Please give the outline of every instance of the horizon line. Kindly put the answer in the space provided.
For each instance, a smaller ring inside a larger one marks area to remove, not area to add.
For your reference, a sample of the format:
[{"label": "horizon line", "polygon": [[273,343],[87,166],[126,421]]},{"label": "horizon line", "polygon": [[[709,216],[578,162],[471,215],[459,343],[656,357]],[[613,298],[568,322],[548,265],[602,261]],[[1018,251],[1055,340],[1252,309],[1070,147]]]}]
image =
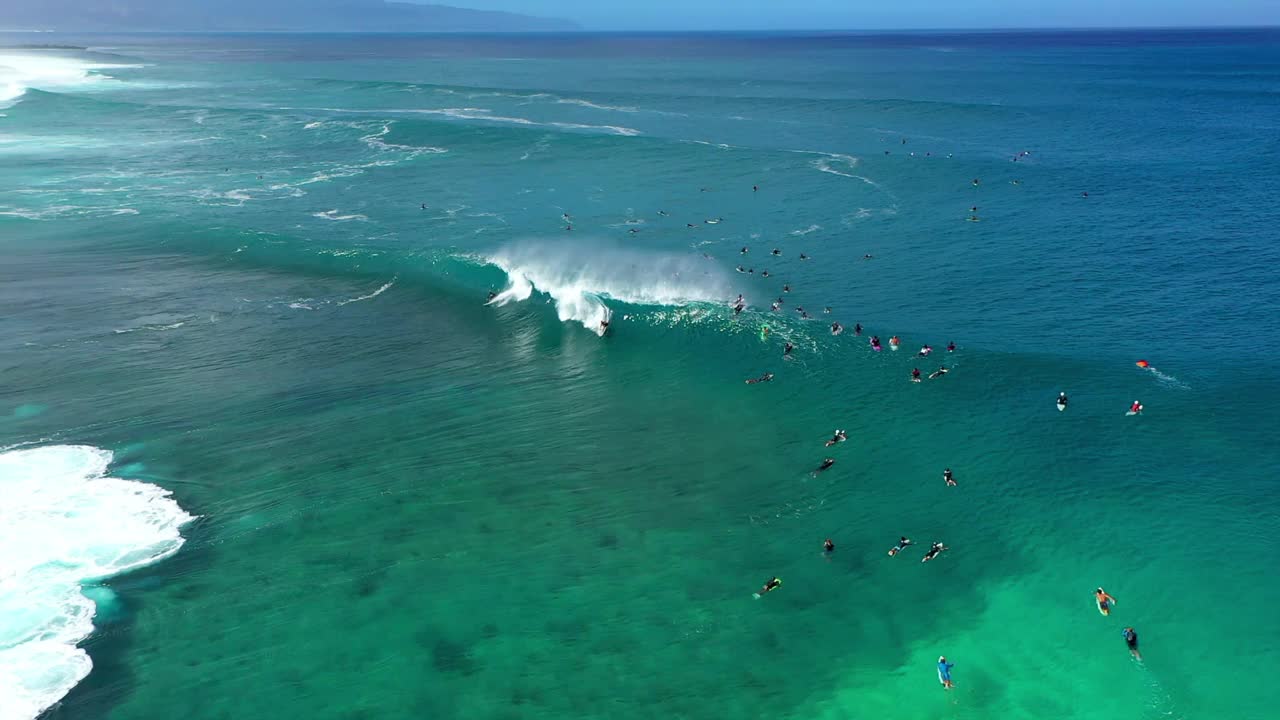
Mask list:
[{"label": "horizon line", "polygon": [[939,27],[899,28],[800,28],[759,29],[741,28],[666,29],[612,29],[572,28],[549,30],[382,30],[287,30],[265,29],[240,30],[144,29],[86,30],[0,28],[0,33],[45,34],[75,33],[82,34],[269,34],[384,35],[513,35],[527,34],[548,35],[616,34],[724,34],[729,33],[756,34],[842,34],[963,33],[968,34],[1038,32],[1077,32],[1084,33],[1118,31],[1167,31],[1280,30],[1280,24],[1248,25],[1225,24],[1221,25],[1195,25],[1048,26]]}]

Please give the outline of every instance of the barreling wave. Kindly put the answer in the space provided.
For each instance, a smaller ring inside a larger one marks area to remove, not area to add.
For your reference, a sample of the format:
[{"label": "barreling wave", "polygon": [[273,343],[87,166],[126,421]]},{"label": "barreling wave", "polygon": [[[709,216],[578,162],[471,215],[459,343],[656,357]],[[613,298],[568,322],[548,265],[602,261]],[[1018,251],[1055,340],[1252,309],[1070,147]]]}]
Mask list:
[{"label": "barreling wave", "polygon": [[577,322],[596,332],[611,316],[610,302],[641,306],[679,306],[694,303],[722,302],[731,297],[728,277],[716,266],[692,256],[634,250],[606,244],[524,241],[505,246],[481,258],[484,263],[501,269],[507,275],[508,285],[489,302],[499,306],[526,300],[538,293],[549,297],[554,304],[560,321]]}]

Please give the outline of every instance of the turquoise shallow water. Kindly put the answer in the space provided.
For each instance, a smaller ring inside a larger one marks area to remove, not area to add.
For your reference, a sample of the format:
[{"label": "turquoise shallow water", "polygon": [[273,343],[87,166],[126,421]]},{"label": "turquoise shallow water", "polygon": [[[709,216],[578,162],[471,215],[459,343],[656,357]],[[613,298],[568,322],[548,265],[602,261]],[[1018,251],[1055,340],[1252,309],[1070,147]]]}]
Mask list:
[{"label": "turquoise shallow water", "polygon": [[[0,369],[0,446],[90,445],[115,452],[110,474],[165,487],[194,520],[173,557],[100,583],[96,632],[82,642],[94,666],[48,718],[399,717],[863,717],[1264,718],[1273,714],[1279,584],[1268,574],[1279,509],[1269,489],[1280,386],[1274,378],[1280,36],[1265,32],[823,37],[726,36],[438,37],[215,36],[59,38],[88,51],[5,50],[3,86],[27,88],[0,108]],[[956,690],[944,694],[933,675],[938,654],[955,661]],[[1099,583],[1120,600],[1111,618],[1099,617],[1089,595]],[[1145,663],[1131,662],[1119,634],[1126,624],[1139,629]],[[873,353],[853,323],[904,349]],[[907,374],[942,364],[953,372],[915,386]],[[952,548],[927,566],[917,561],[934,538]],[[785,584],[758,602],[750,594],[773,574]],[[919,545],[892,559],[884,552],[904,533]],[[838,426],[851,440],[822,448]],[[1123,416],[1136,397],[1147,412]]]}]

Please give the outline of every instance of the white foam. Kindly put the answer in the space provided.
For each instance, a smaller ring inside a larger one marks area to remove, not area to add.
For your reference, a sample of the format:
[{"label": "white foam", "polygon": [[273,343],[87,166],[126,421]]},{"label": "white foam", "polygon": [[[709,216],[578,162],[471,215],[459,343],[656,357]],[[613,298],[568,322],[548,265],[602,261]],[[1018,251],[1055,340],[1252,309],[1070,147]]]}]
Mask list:
[{"label": "white foam", "polygon": [[396,278],[393,279],[377,289],[372,293],[340,301],[336,305],[343,306],[352,303],[369,300],[377,297],[392,287],[396,283]]},{"label": "white foam", "polygon": [[799,229],[791,231],[790,234],[794,236],[803,236],[821,229],[821,226],[816,224],[812,224],[804,229]]},{"label": "white foam", "polygon": [[509,286],[490,301],[494,306],[527,300],[536,291],[549,296],[561,321],[575,321],[595,332],[612,315],[605,301],[613,300],[636,305],[680,306],[693,302],[718,302],[731,297],[727,279],[717,268],[710,268],[696,256],[648,252],[604,244],[522,242],[507,246],[484,259],[508,274]]},{"label": "white foam", "polygon": [[117,68],[137,68],[141,65],[96,63],[84,60],[36,52],[28,53],[8,52],[0,55],[0,103],[11,102],[18,99],[30,88],[49,90],[92,87],[113,79],[109,75],[101,74],[101,70]]},{"label": "white foam", "polygon": [[362,214],[352,214],[340,215],[338,209],[333,209],[326,211],[313,213],[313,217],[334,221],[365,221],[369,218]]},{"label": "white foam", "polygon": [[148,565],[175,553],[184,542],[178,529],[193,519],[160,487],[141,482],[104,477],[113,454],[94,447],[58,445],[0,453],[0,582],[0,718],[34,718],[58,701],[90,672],[93,662],[78,644],[92,632],[96,604],[81,592],[82,585]]}]

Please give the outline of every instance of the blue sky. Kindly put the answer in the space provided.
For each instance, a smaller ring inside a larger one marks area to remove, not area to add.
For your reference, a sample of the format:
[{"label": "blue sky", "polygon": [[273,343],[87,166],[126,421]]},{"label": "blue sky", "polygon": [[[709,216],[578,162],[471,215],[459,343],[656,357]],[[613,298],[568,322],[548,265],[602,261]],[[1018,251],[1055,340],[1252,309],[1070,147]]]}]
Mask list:
[{"label": "blue sky", "polygon": [[572,19],[591,29],[847,29],[1182,26],[1229,25],[1280,25],[1280,0],[420,0],[479,9],[501,10]]}]

